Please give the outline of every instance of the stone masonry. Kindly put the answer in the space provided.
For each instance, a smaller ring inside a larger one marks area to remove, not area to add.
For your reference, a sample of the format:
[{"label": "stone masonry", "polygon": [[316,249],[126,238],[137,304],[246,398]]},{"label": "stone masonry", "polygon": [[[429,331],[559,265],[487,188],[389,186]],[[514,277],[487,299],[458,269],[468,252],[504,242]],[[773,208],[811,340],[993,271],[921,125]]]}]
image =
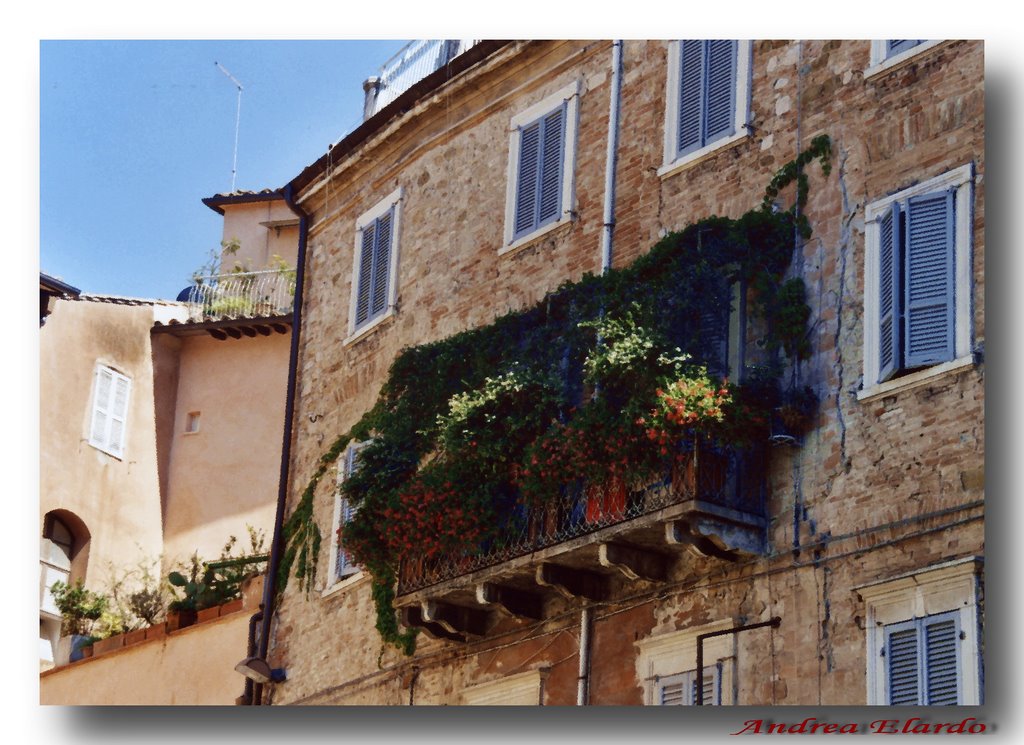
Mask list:
[{"label": "stone masonry", "polygon": [[[750,135],[662,177],[668,42],[627,40],[624,46],[613,265],[627,265],[666,233],[710,215],[737,216],[757,205],[771,176],[820,133],[831,137],[833,171],[827,178],[816,164],[809,166],[811,239],[795,249],[792,268],[807,284],[813,354],[792,373],[819,395],[818,419],[800,446],[771,449],[768,555],[735,564],[683,553],[661,585],[615,579],[612,600],[593,607],[589,703],[642,704],[649,684],[637,660],[643,640],[727,619],[738,625],[782,617],[782,625],[735,636],[732,700],[739,704],[859,705],[868,702],[866,604],[857,588],[984,553],[984,104],[982,43],[950,40],[930,47],[891,68],[871,75],[870,41],[755,41],[752,46]],[[371,407],[399,350],[487,323],[508,310],[531,306],[564,282],[599,272],[612,53],[610,41],[544,41],[506,44],[399,112],[381,111],[370,136],[314,173],[297,178],[299,205],[311,215],[289,491],[291,510],[326,447]],[[575,704],[580,632],[579,605],[552,599],[541,623],[508,618],[486,637],[464,644],[421,637],[414,658],[380,645],[367,578],[325,589],[333,510],[333,479],[322,479],[314,512],[323,537],[318,584],[307,596],[291,581],[275,612],[271,666],[287,668],[289,680],[272,688],[273,704],[459,704],[467,687],[532,670],[544,670],[543,704]],[[972,364],[860,401],[863,378],[866,204],[967,164],[973,164]],[[498,255],[503,242],[510,119],[575,80],[579,88],[574,219],[518,250]],[[400,186],[402,194],[396,312],[371,332],[347,344],[356,218]]]}]

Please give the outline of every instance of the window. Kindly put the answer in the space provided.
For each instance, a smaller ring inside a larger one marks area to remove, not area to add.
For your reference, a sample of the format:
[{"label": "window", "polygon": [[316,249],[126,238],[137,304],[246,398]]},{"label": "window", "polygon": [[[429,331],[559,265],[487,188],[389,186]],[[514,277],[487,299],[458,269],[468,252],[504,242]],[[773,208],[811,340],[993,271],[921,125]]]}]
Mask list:
[{"label": "window", "polygon": [[570,219],[573,211],[573,178],[577,113],[578,83],[575,82],[516,116],[511,120],[505,234],[502,252],[511,250]]},{"label": "window", "polygon": [[903,62],[941,43],[941,40],[876,40],[871,42],[871,51],[870,66],[865,72],[865,77],[867,78],[899,65]]},{"label": "window", "polygon": [[751,45],[749,41],[725,40],[683,40],[670,43],[665,132],[664,167],[658,172],[664,175],[715,150],[745,137],[749,118],[750,65]]},{"label": "window", "polygon": [[197,411],[195,412],[189,412],[186,417],[185,432],[187,434],[193,434],[199,432],[200,426],[200,421],[201,413]]},{"label": "window", "polygon": [[866,208],[865,295],[865,388],[861,398],[876,392],[878,384],[946,363],[968,364],[971,360],[971,200],[972,168],[968,165],[873,203]]},{"label": "window", "polygon": [[[663,706],[672,705],[697,705],[697,687],[698,683],[696,670],[690,670],[683,673],[660,678],[655,682],[656,690],[655,704]],[[720,662],[712,666],[705,666],[702,683],[703,689],[703,705],[721,705],[721,677],[722,663]]]},{"label": "window", "polygon": [[969,705],[981,703],[981,666],[979,638],[978,607],[980,563],[972,559],[951,562],[928,570],[859,588],[858,592],[866,605],[866,618],[868,670],[868,703],[876,705]]},{"label": "window", "polygon": [[89,444],[109,454],[119,458],[123,455],[126,423],[131,385],[131,379],[106,366],[98,365],[95,373],[91,422],[90,427]]},{"label": "window", "polygon": [[462,705],[543,705],[543,686],[548,670],[544,668],[508,676],[497,680],[468,687],[462,693]]},{"label": "window", "polygon": [[959,647],[962,643],[959,637],[959,618],[956,611],[884,626],[885,642],[884,652],[888,691],[888,705],[957,705],[959,701]]},{"label": "window", "polygon": [[[729,619],[697,628],[657,635],[638,642],[639,651],[637,672],[644,684],[644,703],[648,705],[697,705],[696,640],[698,635],[730,628],[734,625]],[[735,637],[730,634],[705,639],[704,645],[703,705],[729,705],[734,703],[733,682]]]},{"label": "window", "polygon": [[398,243],[400,206],[403,191],[399,188],[357,219],[350,315],[350,335],[369,328],[392,313],[397,295],[396,289],[398,258]]},{"label": "window", "polygon": [[345,524],[351,521],[357,510],[342,494],[341,485],[347,477],[351,476],[359,467],[359,451],[370,442],[366,441],[361,443],[350,445],[339,465],[338,472],[331,550],[332,565],[331,580],[332,585],[360,572],[360,568],[352,560],[351,556],[345,550],[339,533]]}]

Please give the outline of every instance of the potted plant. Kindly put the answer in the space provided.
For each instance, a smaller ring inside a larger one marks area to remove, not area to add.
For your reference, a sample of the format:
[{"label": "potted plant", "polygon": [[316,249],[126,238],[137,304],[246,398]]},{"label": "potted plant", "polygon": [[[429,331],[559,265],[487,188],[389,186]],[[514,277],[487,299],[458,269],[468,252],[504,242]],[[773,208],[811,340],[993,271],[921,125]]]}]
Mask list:
[{"label": "potted plant", "polygon": [[802,435],[808,428],[817,409],[818,399],[813,390],[808,385],[801,388],[793,386],[782,394],[779,406],[772,410],[770,439],[773,443],[782,444],[793,444],[798,443]]},{"label": "potted plant", "polygon": [[97,638],[90,635],[95,625],[107,609],[108,601],[106,597],[84,588],[82,581],[78,580],[75,585],[59,582],[54,583],[50,589],[56,605],[62,616],[62,636],[58,645],[57,665],[84,658],[83,648],[90,647]]}]

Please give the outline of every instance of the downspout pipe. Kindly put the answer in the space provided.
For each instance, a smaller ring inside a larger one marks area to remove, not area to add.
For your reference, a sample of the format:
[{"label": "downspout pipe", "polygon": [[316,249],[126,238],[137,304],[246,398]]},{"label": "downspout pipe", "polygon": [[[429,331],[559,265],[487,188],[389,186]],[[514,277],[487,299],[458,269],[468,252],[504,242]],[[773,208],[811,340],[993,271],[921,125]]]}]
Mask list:
[{"label": "downspout pipe", "polygon": [[584,607],[581,612],[581,619],[579,641],[579,665],[577,699],[577,706],[584,706],[588,705],[589,689],[590,663],[592,608]]},{"label": "downspout pipe", "polygon": [[[254,656],[256,645],[256,626],[262,619],[264,615],[262,609],[251,616],[249,621],[248,628],[246,658]],[[245,705],[252,705],[254,698],[254,681],[246,677],[243,696],[240,698]]]},{"label": "downspout pipe", "polygon": [[601,238],[601,274],[606,273],[612,267],[613,247],[613,232],[615,224],[615,184],[617,165],[619,122],[622,75],[622,58],[623,40],[614,40],[612,46],[612,74],[610,86],[610,97],[604,193],[604,201],[603,222]]},{"label": "downspout pipe", "polygon": [[[289,183],[281,192],[287,205],[299,218],[299,239],[297,259],[296,287],[294,300],[285,410],[278,492],[273,536],[267,573],[264,585],[262,603],[263,613],[256,657],[266,660],[269,646],[270,628],[274,612],[277,578],[284,547],[283,527],[288,493],[290,458],[295,402],[304,289],[309,216],[297,205],[293,186]],[[253,704],[261,704],[258,695]]]}]

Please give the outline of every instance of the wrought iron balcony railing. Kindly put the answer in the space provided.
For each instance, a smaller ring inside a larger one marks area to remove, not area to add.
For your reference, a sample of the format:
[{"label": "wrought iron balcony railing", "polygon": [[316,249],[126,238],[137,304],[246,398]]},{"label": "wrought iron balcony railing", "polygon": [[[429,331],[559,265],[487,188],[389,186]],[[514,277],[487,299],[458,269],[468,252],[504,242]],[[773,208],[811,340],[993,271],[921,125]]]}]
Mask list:
[{"label": "wrought iron balcony railing", "polygon": [[698,443],[687,446],[679,463],[658,482],[632,486],[613,482],[598,488],[584,485],[564,490],[556,502],[536,506],[517,503],[507,512],[504,523],[492,538],[484,542],[477,551],[403,563],[399,572],[398,592],[400,596],[529,554],[617,524],[623,524],[683,502],[703,503],[754,517],[764,517],[765,452],[763,448],[744,449],[715,447]]},{"label": "wrought iron balcony railing", "polygon": [[243,272],[215,275],[196,278],[196,282],[181,299],[189,305],[189,321],[197,321],[213,318],[256,318],[286,315],[292,313],[296,281],[295,269],[273,269],[254,272]]},{"label": "wrought iron balcony railing", "polygon": [[376,113],[421,79],[440,68],[475,44],[475,40],[414,40],[407,44],[381,67],[376,98],[372,105],[367,107],[366,118]]}]

